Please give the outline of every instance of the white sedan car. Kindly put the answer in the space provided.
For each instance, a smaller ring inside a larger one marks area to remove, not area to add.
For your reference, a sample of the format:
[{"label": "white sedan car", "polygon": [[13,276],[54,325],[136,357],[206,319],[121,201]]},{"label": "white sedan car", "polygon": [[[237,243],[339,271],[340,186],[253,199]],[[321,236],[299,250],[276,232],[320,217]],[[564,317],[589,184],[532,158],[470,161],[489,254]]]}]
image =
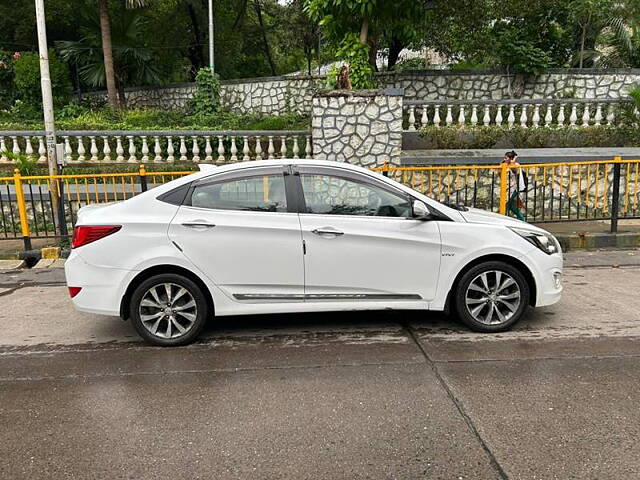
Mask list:
[{"label": "white sedan car", "polygon": [[556,238],[540,228],[500,215],[475,209],[451,208],[379,174],[349,164],[310,160],[272,160],[232,164],[223,167],[201,166],[201,171],[165,184],[123,202],[83,207],[79,212],[71,253],[65,265],[67,284],[75,307],[81,311],[130,319],[140,335],[150,343],[166,346],[182,345],[194,340],[213,316],[271,313],[393,309],[454,311],[464,323],[475,331],[496,332],[509,328],[521,318],[527,307],[555,304],[561,296],[562,254]]}]

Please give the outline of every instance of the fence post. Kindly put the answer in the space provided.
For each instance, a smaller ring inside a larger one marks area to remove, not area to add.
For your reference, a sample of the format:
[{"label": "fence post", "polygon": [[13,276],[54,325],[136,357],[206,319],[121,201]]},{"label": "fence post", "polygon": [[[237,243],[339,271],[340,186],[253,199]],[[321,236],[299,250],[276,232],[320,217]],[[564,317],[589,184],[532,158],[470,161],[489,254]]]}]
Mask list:
[{"label": "fence post", "polygon": [[32,249],[29,226],[23,189],[20,171],[16,168],[14,171],[14,180],[19,213],[22,237],[23,237],[25,252]]},{"label": "fence post", "polygon": [[145,165],[140,163],[139,168],[139,174],[140,178],[141,190],[143,192],[147,191],[147,182]]},{"label": "fence post", "polygon": [[508,190],[509,178],[508,180],[509,168],[507,162],[503,162],[501,165],[500,182],[500,192],[499,213],[506,216],[506,208],[507,202]]},{"label": "fence post", "polygon": [[610,233],[617,233],[618,229],[619,203],[620,182],[621,174],[621,157],[614,157],[613,174],[613,188],[611,206],[611,210]]},{"label": "fence post", "polygon": [[385,161],[382,168],[382,172],[383,176],[388,177],[389,175],[389,162],[387,161]]},{"label": "fence post", "polygon": [[54,183],[58,194],[57,209],[59,229],[61,237],[67,237],[68,235],[64,202],[64,198],[65,194],[64,189],[64,179],[56,179]]}]

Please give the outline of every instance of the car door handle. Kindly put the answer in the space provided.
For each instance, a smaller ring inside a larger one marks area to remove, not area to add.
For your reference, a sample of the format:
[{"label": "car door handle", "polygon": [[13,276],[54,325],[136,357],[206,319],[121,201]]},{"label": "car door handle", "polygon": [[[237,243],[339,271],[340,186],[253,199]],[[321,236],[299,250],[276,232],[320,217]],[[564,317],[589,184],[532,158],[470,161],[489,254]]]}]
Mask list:
[{"label": "car door handle", "polygon": [[339,236],[344,235],[344,232],[338,230],[332,227],[322,227],[311,230],[313,231],[311,232],[317,235],[330,235]]},{"label": "car door handle", "polygon": [[208,228],[212,228],[216,226],[215,224],[211,223],[201,220],[195,220],[193,221],[183,222],[182,225],[186,227],[193,228],[201,228],[199,227]]}]

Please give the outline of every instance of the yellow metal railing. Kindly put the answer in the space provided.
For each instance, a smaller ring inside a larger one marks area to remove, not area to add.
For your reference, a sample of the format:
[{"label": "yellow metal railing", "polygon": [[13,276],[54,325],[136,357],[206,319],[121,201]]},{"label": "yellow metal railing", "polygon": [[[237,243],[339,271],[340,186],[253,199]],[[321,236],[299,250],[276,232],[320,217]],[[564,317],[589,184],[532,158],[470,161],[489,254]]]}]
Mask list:
[{"label": "yellow metal railing", "polygon": [[[125,200],[143,191],[193,172],[189,171],[148,172],[144,165],[140,165],[138,172],[128,173],[81,174],[73,175],[46,175],[24,176],[15,168],[13,176],[0,177],[0,238],[23,238],[26,246],[30,245],[30,238],[66,236],[70,228],[75,222],[77,210],[86,205]],[[57,208],[59,203],[65,206],[64,210]]]},{"label": "yellow metal railing", "polygon": [[[509,202],[514,194],[522,212],[528,221],[542,222],[568,220],[610,219],[612,204],[616,204],[616,215],[622,218],[640,217],[638,206],[640,199],[640,160],[622,160],[619,156],[609,160],[524,164],[514,167],[504,163],[500,165],[472,165],[409,167],[392,167],[387,164],[374,170],[403,183],[438,201],[478,207],[507,215]],[[524,172],[528,179],[528,187],[517,193],[517,176],[509,174],[512,169],[513,173]]]},{"label": "yellow metal railing", "polygon": [[[517,192],[511,167],[506,164],[409,167],[395,167],[387,165],[373,169],[438,201],[480,208],[504,214],[514,214],[516,208],[529,222],[572,221],[598,219],[611,219],[612,225],[619,218],[640,218],[640,160],[624,160],[617,157],[610,160],[524,164],[517,167],[527,174],[528,186],[524,191]],[[78,209],[89,204],[126,200],[145,190],[193,172],[189,171],[161,172],[148,172],[143,164],[137,172],[95,174],[22,176],[16,169],[13,176],[0,177],[0,238],[12,239],[24,238],[26,247],[32,238],[65,236],[75,222]]]}]

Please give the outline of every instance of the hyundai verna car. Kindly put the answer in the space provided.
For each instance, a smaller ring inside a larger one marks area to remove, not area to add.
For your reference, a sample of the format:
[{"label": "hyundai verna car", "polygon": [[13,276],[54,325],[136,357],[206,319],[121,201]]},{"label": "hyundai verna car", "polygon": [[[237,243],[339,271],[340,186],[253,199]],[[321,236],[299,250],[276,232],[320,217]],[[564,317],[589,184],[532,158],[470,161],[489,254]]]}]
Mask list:
[{"label": "hyundai verna car", "polygon": [[197,337],[207,321],[216,316],[297,312],[393,309],[452,311],[472,330],[495,333],[509,328],[521,318],[527,307],[555,304],[561,296],[562,252],[556,239],[546,231],[517,220],[476,209],[452,208],[370,170],[347,164],[322,161],[285,159],[239,163],[222,167],[202,166],[200,171],[165,184],[123,202],[83,207],[79,212],[70,255],[65,265],[67,285],[75,307],[81,311],[130,319],[138,333],[150,343],[166,346],[187,344]]}]

